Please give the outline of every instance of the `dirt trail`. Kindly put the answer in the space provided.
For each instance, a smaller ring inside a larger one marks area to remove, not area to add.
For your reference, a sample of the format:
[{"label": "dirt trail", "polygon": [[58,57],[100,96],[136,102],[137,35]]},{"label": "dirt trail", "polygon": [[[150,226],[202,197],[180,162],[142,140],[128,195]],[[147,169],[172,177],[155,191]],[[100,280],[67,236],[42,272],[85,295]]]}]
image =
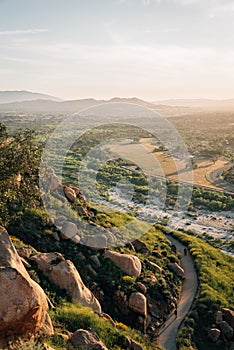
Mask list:
[{"label": "dirt trail", "polygon": [[180,297],[177,307],[178,314],[176,318],[173,312],[160,330],[158,339],[157,341],[160,346],[167,350],[177,350],[176,342],[178,330],[184,320],[190,309],[197,291],[198,285],[198,281],[197,274],[195,269],[193,260],[191,255],[188,251],[186,256],[184,253],[184,249],[187,247],[185,246],[177,240],[170,236],[166,237],[176,246],[177,250],[181,257],[181,265],[185,272],[185,278],[183,281]]}]

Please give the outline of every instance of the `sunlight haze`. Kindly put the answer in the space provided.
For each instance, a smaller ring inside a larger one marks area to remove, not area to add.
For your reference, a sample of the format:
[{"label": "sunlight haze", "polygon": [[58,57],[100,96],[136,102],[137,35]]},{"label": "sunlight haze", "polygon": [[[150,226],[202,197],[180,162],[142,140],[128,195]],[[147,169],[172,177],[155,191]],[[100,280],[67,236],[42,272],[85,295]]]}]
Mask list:
[{"label": "sunlight haze", "polygon": [[97,98],[110,98],[114,96],[130,97],[135,96],[149,100],[172,98],[234,98],[234,1],[222,0],[205,1],[197,0],[85,0],[42,0],[38,1],[20,0],[0,0],[0,90],[28,90],[41,92],[67,99],[92,97]]}]

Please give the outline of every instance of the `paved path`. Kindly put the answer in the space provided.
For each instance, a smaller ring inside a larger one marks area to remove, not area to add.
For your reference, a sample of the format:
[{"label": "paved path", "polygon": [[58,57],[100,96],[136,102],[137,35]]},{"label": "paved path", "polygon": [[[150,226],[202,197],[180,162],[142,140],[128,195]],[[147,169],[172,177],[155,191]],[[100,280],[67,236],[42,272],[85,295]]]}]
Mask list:
[{"label": "paved path", "polygon": [[188,251],[185,257],[184,252],[185,246],[177,240],[170,236],[166,237],[176,246],[177,250],[181,257],[181,265],[185,272],[185,278],[183,281],[180,297],[177,307],[178,311],[178,315],[176,319],[174,313],[171,314],[168,319],[160,330],[158,340],[158,344],[167,350],[177,350],[176,341],[178,329],[185,318],[191,307],[198,288],[198,280],[192,257]]}]

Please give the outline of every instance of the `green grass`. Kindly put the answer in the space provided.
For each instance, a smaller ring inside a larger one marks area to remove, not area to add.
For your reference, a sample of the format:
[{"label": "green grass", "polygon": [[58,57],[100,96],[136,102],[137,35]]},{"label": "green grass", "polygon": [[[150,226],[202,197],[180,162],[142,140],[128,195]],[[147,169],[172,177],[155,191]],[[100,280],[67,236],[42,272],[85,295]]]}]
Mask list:
[{"label": "green grass", "polygon": [[192,334],[191,342],[195,341],[198,348],[202,350],[217,349],[215,344],[208,341],[205,329],[214,323],[214,312],[224,307],[233,307],[234,293],[234,259],[230,256],[220,252],[217,248],[213,247],[202,239],[179,232],[173,232],[173,236],[188,246],[189,250],[193,256],[199,279],[199,290],[191,313],[186,321],[179,338],[179,350],[185,349],[188,344],[188,340]]},{"label": "green grass", "polygon": [[19,339],[18,341],[10,343],[8,349],[11,350],[43,350],[44,348],[43,344],[41,344],[38,340],[36,336],[32,336],[31,339],[27,340]]},{"label": "green grass", "polygon": [[[65,303],[57,308],[56,311],[51,312],[51,316],[54,324],[55,324],[55,328],[58,332],[66,329],[72,332],[76,331],[78,329],[86,329],[90,328],[94,330],[109,349],[115,350],[128,349],[128,342],[126,338],[131,338],[142,344],[143,348],[146,350],[153,350],[160,349],[155,345],[149,343],[145,337],[136,331],[130,328],[123,324],[117,323],[115,327],[108,321],[100,317],[96,314],[89,308],[76,304],[69,303]],[[50,343],[54,348],[59,349],[63,349],[64,343],[55,336],[50,339]]]}]

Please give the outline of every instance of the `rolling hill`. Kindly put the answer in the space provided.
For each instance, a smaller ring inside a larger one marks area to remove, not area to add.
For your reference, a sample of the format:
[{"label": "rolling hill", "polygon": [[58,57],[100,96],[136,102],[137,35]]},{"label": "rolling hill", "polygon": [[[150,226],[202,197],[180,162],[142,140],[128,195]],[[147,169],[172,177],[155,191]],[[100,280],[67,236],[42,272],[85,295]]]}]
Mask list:
[{"label": "rolling hill", "polygon": [[61,101],[59,98],[52,96],[40,93],[38,93],[27,91],[22,91],[0,91],[0,104],[5,104],[18,102],[29,101],[42,100]]}]

